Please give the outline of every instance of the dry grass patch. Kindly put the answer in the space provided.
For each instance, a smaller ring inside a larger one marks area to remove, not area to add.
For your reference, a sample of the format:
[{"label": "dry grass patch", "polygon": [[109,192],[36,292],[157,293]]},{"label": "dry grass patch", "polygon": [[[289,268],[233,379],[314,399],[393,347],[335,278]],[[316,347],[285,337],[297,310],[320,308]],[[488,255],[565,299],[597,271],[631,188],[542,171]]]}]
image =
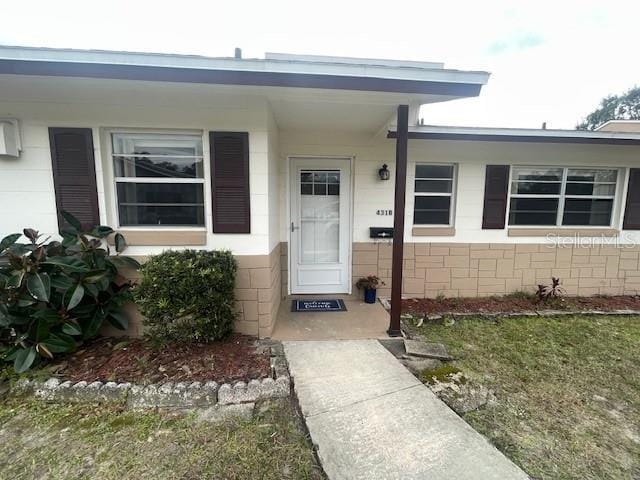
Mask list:
[{"label": "dry grass patch", "polygon": [[467,319],[450,324],[425,324],[414,332],[432,341],[444,343],[452,355],[458,359],[454,363],[469,379],[494,390],[498,404],[463,415],[465,420],[486,436],[502,451],[535,479],[640,479],[640,319],[636,317],[576,317],[551,318],[510,318],[493,321],[482,319]]},{"label": "dry grass patch", "polygon": [[319,479],[324,477],[315,462],[310,442],[301,427],[300,420],[288,399],[268,404],[257,417],[249,421],[228,421],[219,425],[195,422],[195,415],[179,416],[156,412],[132,412],[110,407],[53,405],[35,401],[13,399],[0,404],[0,478],[23,479],[43,478],[52,479],[94,479],[98,480],[132,478],[143,479]]}]

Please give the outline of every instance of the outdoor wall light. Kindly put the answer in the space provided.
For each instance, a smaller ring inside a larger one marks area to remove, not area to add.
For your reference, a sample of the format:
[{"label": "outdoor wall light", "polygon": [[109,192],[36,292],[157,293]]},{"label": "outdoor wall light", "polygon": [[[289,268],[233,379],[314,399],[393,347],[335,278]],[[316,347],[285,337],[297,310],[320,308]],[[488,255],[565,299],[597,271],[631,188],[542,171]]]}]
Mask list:
[{"label": "outdoor wall light", "polygon": [[390,179],[390,171],[388,170],[388,166],[387,164],[383,164],[382,168],[379,169],[378,172],[380,180],[381,180],[385,181]]}]

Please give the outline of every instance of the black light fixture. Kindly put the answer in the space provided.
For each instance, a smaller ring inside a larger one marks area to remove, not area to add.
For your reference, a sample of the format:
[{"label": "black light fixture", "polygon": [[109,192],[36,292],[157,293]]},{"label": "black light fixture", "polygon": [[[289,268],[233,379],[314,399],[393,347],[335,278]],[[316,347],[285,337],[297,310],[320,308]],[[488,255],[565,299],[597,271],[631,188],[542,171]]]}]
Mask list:
[{"label": "black light fixture", "polygon": [[387,164],[383,164],[382,168],[379,169],[378,172],[380,180],[385,181],[390,179],[390,171],[388,170],[388,166]]}]

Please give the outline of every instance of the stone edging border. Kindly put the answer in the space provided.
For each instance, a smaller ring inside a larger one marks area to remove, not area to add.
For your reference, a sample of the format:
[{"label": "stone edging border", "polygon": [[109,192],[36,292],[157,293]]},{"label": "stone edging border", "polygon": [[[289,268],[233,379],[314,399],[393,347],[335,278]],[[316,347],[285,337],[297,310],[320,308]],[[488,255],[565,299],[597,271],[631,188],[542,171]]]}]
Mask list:
[{"label": "stone edging border", "polygon": [[[599,316],[640,316],[640,310],[622,309],[606,311],[604,310],[558,310],[547,309],[543,310],[536,310],[516,312],[444,312],[436,314],[428,314],[421,317],[403,313],[402,318],[423,318],[426,320],[439,320],[446,317],[453,318],[480,317],[492,318],[503,317],[536,316],[543,316],[541,317],[554,316],[588,315]],[[386,310],[390,310],[391,307],[389,298],[384,297],[379,297],[379,301]]]},{"label": "stone edging border", "polygon": [[437,314],[429,314],[421,317],[408,314],[403,314],[403,318],[423,318],[426,320],[439,320],[445,318],[455,318],[482,317],[489,318],[538,316],[542,317],[557,316],[590,315],[588,316],[640,316],[640,311],[636,310],[625,310],[621,309],[608,311],[598,310],[536,310],[516,312],[445,312]]},{"label": "stone edging border", "polygon": [[259,380],[251,380],[247,383],[241,381],[233,384],[226,383],[220,384],[214,381],[203,382],[170,382],[143,386],[130,383],[103,382],[97,381],[90,383],[83,381],[78,382],[62,381],[57,378],[51,378],[44,382],[26,379],[19,379],[11,389],[11,394],[22,395],[32,395],[36,398],[52,402],[81,403],[109,403],[122,404],[131,409],[160,408],[185,408],[221,406],[250,403],[266,399],[288,397],[291,392],[291,382],[282,346],[275,344],[270,346],[271,352],[271,369],[274,378],[266,378]]}]

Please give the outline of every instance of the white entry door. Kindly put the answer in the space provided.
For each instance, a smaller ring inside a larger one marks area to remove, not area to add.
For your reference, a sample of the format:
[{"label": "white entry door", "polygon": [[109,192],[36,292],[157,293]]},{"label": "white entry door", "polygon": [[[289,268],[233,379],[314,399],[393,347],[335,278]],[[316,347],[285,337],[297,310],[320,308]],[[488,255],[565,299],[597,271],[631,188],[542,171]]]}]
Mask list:
[{"label": "white entry door", "polygon": [[291,293],[297,294],[336,293],[350,293],[351,287],[350,268],[351,246],[351,229],[350,225],[351,213],[351,159],[319,158],[291,158],[290,195],[291,216],[290,233],[290,277]]}]

